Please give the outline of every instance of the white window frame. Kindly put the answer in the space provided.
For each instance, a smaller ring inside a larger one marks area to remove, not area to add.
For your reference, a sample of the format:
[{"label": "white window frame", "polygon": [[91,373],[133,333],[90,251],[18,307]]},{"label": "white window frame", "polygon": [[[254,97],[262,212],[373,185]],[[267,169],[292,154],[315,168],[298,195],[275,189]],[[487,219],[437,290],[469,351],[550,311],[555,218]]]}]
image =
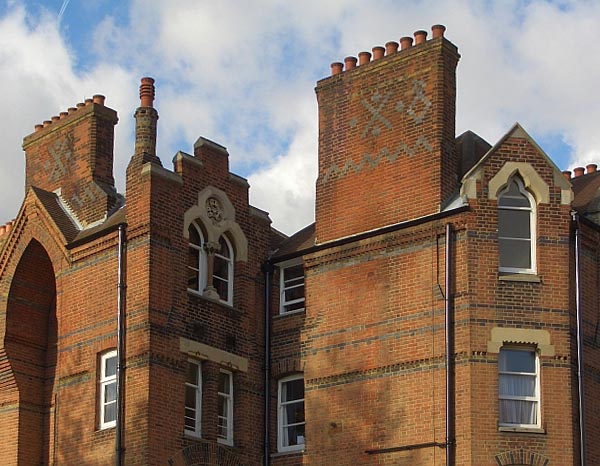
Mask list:
[{"label": "white window frame", "polygon": [[[200,240],[200,244],[196,244],[189,241],[189,248],[199,251],[198,258],[198,263],[196,267],[191,267],[188,262],[187,269],[195,270],[198,280],[198,289],[190,288],[188,286],[188,290],[197,293],[202,294],[207,285],[207,254],[204,248],[204,244],[206,240],[202,230],[196,221],[191,223],[189,228],[194,228],[197,232]],[[188,254],[189,256],[189,249]]]},{"label": "white window frame", "polygon": [[[115,401],[107,402],[105,398],[105,391],[107,386],[114,384],[116,389],[117,379],[116,375],[118,368],[118,361],[116,361],[117,355],[117,350],[112,350],[101,354],[100,359],[99,395],[99,425],[101,430],[111,428],[116,426],[116,409],[115,412],[115,419],[107,422],[104,421],[106,406],[109,404],[118,404],[115,397]],[[115,358],[115,375],[106,375],[107,360]]]},{"label": "white window frame", "polygon": [[[503,346],[500,350],[498,357],[498,363],[499,383],[498,387],[499,409],[499,427],[523,429],[537,429],[541,428],[541,407],[540,384],[540,370],[539,355],[535,348],[514,346]],[[500,400],[509,400],[533,402],[535,407],[535,413],[536,423],[516,423],[502,422],[502,411],[500,405]],[[535,358],[535,373],[523,372],[500,371],[500,358],[502,358],[503,350],[518,351],[528,352],[533,354]],[[503,375],[510,376],[517,376],[535,378],[534,396],[520,395],[507,395],[501,393],[501,385],[500,381]]]},{"label": "white window frame", "polygon": [[[220,374],[224,374],[228,376],[229,384],[229,393],[218,391],[218,400],[219,398],[218,409],[217,442],[223,444],[233,446],[234,443],[233,434],[233,373],[225,370],[220,370]],[[220,430],[222,425],[221,420],[225,418],[226,424],[226,436],[221,436]],[[220,405],[221,407],[221,399],[226,405],[226,417],[221,416]]]},{"label": "white window frame", "polygon": [[[498,211],[504,210],[507,211],[529,211],[530,231],[529,241],[530,259],[531,267],[527,268],[499,266],[499,271],[507,273],[517,273],[536,274],[536,268],[536,203],[534,198],[525,188],[521,179],[517,176],[511,178],[502,192],[497,196],[498,207]],[[529,208],[523,207],[518,207],[500,206],[502,196],[505,194],[509,187],[514,182],[516,183],[521,194],[525,196],[529,202]],[[498,244],[502,238],[513,240],[526,240],[519,238],[503,237],[498,225]],[[500,263],[500,251],[499,251],[498,259]]]},{"label": "white window frame", "polygon": [[[216,290],[215,281],[216,280],[222,281],[227,283],[227,298],[223,299],[219,296],[220,301],[230,305],[233,305],[233,289],[234,267],[234,251],[231,243],[226,235],[222,235],[219,239],[219,242],[222,238],[224,240],[229,252],[229,258],[223,256],[217,252],[215,252],[213,262],[213,268],[212,285]],[[227,278],[226,280],[221,277],[216,276],[214,271],[216,267],[214,262],[218,259],[219,260],[225,261],[227,265]]]},{"label": "white window frame", "polygon": [[[294,309],[289,311],[285,308],[291,305],[301,303],[305,303],[305,291],[303,294],[302,298],[297,298],[292,300],[286,301],[286,291],[292,289],[302,287],[305,289],[305,279],[303,273],[302,282],[297,284],[297,279],[285,280],[285,270],[295,267],[300,266],[303,268],[303,264],[301,260],[290,261],[279,265],[280,271],[280,314],[286,315],[305,311],[305,304],[302,308]],[[293,281],[295,283],[289,283]]]},{"label": "white window frame", "polygon": [[[186,396],[188,388],[195,390],[195,399],[196,405],[194,417],[189,417],[187,414],[188,409],[192,409],[185,404],[184,431],[186,435],[201,438],[202,406],[202,365],[200,361],[189,359],[187,368],[190,365],[195,365],[197,370],[197,378],[194,384],[187,380],[187,371],[186,374],[186,380],[185,384]],[[194,429],[189,429],[185,422],[188,418],[194,420]],[[185,398],[187,401],[187,396]]]},{"label": "white window frame", "polygon": [[304,405],[305,398],[292,400],[283,400],[283,387],[286,383],[298,380],[302,380],[304,384],[304,378],[303,374],[293,374],[279,380],[278,387],[278,452],[286,452],[302,450],[305,448],[305,444],[289,445],[286,439],[285,428],[295,425],[306,425],[305,421],[298,423],[288,423],[286,417],[286,413],[285,409],[287,405],[298,403],[302,403]]}]

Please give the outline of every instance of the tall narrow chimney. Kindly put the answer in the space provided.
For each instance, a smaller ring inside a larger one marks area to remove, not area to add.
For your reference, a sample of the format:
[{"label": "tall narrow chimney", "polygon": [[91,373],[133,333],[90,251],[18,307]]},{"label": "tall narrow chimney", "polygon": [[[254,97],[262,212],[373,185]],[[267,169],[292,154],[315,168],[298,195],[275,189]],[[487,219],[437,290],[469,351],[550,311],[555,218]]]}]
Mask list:
[{"label": "tall narrow chimney", "polygon": [[153,108],[153,103],[155,95],[154,79],[150,77],[143,77],[141,81],[140,89],[139,93],[140,97],[140,105],[134,115],[136,120],[135,133],[135,151],[132,160],[136,160],[139,163],[151,162],[160,164],[160,160],[156,154],[156,143],[158,114],[157,110]]}]

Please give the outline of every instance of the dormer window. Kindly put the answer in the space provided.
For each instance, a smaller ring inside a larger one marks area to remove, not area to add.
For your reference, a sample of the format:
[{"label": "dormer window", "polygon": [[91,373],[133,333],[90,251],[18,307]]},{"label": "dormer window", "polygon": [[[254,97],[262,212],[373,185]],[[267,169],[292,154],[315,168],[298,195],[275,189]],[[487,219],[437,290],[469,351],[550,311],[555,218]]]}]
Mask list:
[{"label": "dormer window", "polygon": [[280,314],[303,311],[305,307],[304,276],[304,270],[302,262],[286,266],[281,268],[280,288],[281,292],[280,301]]},{"label": "dormer window", "polygon": [[507,186],[498,197],[498,233],[499,255],[499,268],[500,272],[519,273],[535,273],[535,247],[534,234],[535,230],[534,199],[524,187],[520,178],[514,177],[509,182]]}]

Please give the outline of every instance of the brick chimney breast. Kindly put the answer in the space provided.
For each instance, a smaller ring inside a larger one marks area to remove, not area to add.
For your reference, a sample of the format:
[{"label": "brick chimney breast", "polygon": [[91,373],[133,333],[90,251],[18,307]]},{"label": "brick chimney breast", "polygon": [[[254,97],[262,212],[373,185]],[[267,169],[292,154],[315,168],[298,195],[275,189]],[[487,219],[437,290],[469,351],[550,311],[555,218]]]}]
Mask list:
[{"label": "brick chimney breast", "polygon": [[[457,188],[457,165],[455,143],[455,71],[459,56],[456,47],[444,37],[442,27],[433,27],[435,40],[426,41],[426,31],[416,31],[414,47],[410,37],[401,38],[402,51],[398,51],[398,42],[386,42],[386,49],[373,47],[373,61],[367,66],[356,66],[356,57],[345,58],[345,71],[338,65],[332,76],[319,81],[316,88],[319,111],[319,173],[317,183],[316,216],[316,236],[320,243],[422,216],[437,213]],[[361,65],[366,65],[366,54],[361,56]]]},{"label": "brick chimney breast", "polygon": [[118,120],[116,112],[104,105],[104,98],[99,99],[98,95],[53,117],[35,126],[35,131],[24,138],[23,143],[26,159],[26,189],[32,186],[51,192],[60,192],[61,197],[83,228],[102,220],[115,205],[118,199],[113,179],[113,155],[114,127]]}]

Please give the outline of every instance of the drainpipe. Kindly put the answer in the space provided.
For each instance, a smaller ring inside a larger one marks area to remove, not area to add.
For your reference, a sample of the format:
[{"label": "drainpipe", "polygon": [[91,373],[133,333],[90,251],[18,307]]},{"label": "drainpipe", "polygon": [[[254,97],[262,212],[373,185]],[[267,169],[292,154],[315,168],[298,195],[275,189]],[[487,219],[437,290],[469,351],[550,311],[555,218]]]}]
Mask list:
[{"label": "drainpipe", "polygon": [[446,226],[445,271],[445,334],[446,398],[446,466],[454,466],[454,444],[455,442],[453,429],[454,427],[454,407],[453,403],[454,399],[453,357],[452,310],[452,281],[451,256],[452,226],[449,222]]},{"label": "drainpipe", "polygon": [[126,286],[125,277],[126,235],[126,224],[120,224],[118,228],[118,277],[117,300],[118,313],[117,316],[117,358],[116,381],[116,418],[115,447],[116,451],[115,458],[115,466],[122,466],[124,449],[122,445],[123,429],[124,367],[125,327],[125,296]]},{"label": "drainpipe", "polygon": [[572,218],[575,225],[575,266],[576,298],[577,339],[577,358],[578,396],[580,447],[580,465],[585,466],[585,422],[584,415],[585,411],[584,398],[584,384],[583,373],[584,369],[583,356],[583,322],[581,296],[581,233],[578,213],[572,213]]},{"label": "drainpipe", "polygon": [[270,466],[270,376],[270,325],[271,291],[271,281],[274,268],[273,263],[265,262],[262,267],[264,275],[265,284],[264,288],[265,292],[264,300],[265,304],[264,315],[264,345],[265,349],[264,370],[264,391],[265,395],[264,408],[264,443],[263,462],[264,466]]}]

